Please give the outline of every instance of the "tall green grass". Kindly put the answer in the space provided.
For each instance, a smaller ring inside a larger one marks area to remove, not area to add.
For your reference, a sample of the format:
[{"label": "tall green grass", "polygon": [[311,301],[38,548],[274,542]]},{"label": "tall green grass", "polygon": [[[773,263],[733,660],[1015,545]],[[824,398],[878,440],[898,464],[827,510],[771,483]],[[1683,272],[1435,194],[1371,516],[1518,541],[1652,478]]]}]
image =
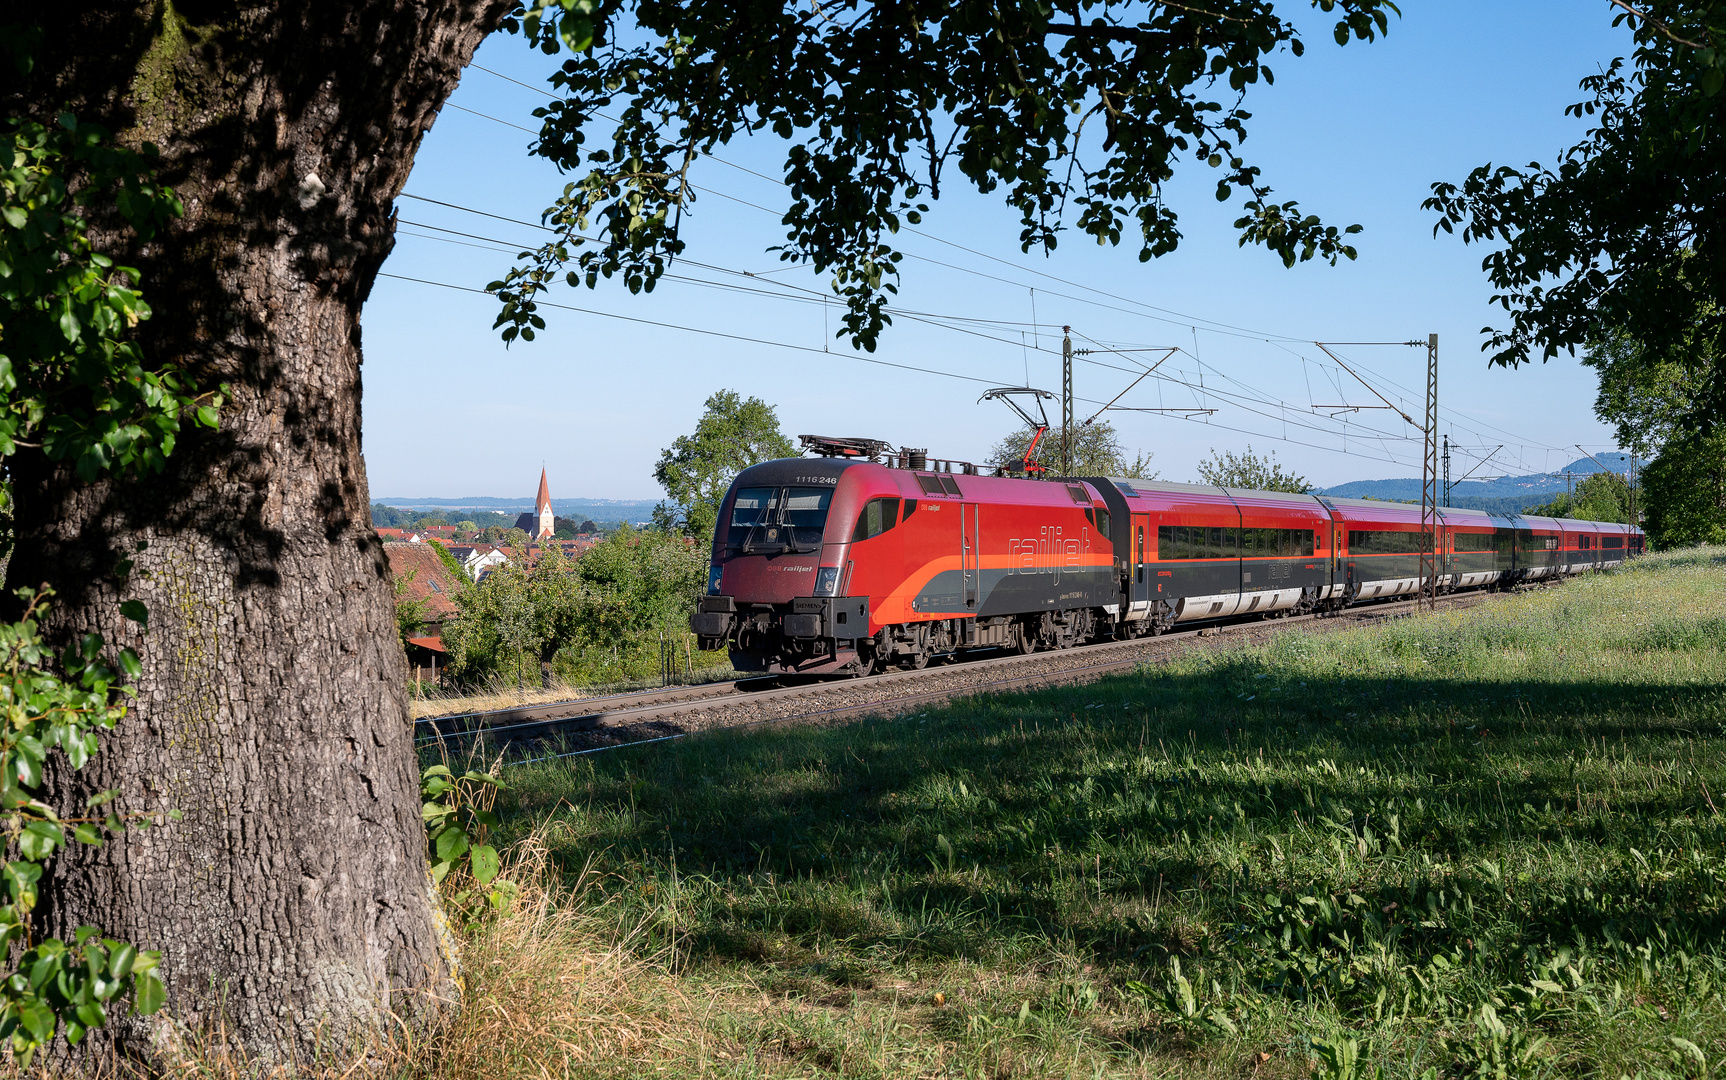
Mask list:
[{"label": "tall green grass", "polygon": [[569,900],[592,932],[627,941],[646,979],[684,1003],[654,1038],[612,1057],[561,1059],[554,1039],[524,1058],[593,1075],[1080,1076],[1703,1077],[1726,1052],[1726,549],[1701,547],[1472,609],[1328,633],[1283,633],[1264,646],[1192,648],[1170,661],[1083,687],[977,698],[919,714],[834,727],[755,730],[512,770],[508,829],[534,834],[582,894]]}]

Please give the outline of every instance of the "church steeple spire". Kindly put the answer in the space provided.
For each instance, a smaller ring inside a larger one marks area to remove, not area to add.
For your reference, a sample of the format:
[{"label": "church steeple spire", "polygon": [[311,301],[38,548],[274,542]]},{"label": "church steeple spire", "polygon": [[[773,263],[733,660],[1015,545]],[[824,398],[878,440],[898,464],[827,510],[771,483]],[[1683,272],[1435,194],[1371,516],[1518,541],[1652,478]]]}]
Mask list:
[{"label": "church steeple spire", "polygon": [[554,514],[552,509],[546,470],[542,466],[542,473],[535,508],[537,521],[536,538],[542,540],[552,536],[555,530]]}]

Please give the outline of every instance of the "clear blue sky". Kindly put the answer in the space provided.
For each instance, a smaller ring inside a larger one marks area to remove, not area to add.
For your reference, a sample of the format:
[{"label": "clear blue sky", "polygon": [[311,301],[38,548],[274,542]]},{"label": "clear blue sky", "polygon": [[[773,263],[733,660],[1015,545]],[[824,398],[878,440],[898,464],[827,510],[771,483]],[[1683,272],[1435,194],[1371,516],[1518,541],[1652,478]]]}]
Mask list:
[{"label": "clear blue sky", "polygon": [[[694,183],[705,191],[685,223],[691,261],[768,276],[762,281],[680,267],[678,275],[783,294],[767,296],[675,280],[637,297],[613,282],[551,298],[589,312],[545,310],[550,327],[536,342],[504,347],[490,326],[498,305],[488,296],[381,277],[363,313],[366,457],[372,497],[532,496],[543,463],[555,498],[658,498],[651,472],[662,448],[691,429],[709,393],[727,387],[774,404],[787,433],[863,435],[930,449],[932,455],[982,461],[1013,419],[1000,403],[975,403],[985,384],[1059,388],[1060,325],[1071,324],[1078,345],[1183,347],[1121,405],[1216,407],[1209,419],[1138,412],[1109,413],[1128,448],[1149,451],[1164,479],[1189,481],[1210,450],[1266,449],[1317,484],[1419,474],[1420,434],[1384,409],[1331,417],[1311,405],[1376,403],[1310,343],[1440,337],[1441,428],[1467,448],[1509,444],[1481,474],[1551,470],[1610,445],[1610,432],[1593,417],[1594,374],[1569,357],[1512,372],[1485,366],[1480,327],[1499,324],[1476,248],[1431,233],[1432,217],[1418,207],[1433,180],[1459,180],[1477,163],[1550,162],[1584,130],[1561,110],[1581,97],[1576,81],[1628,49],[1606,3],[1412,1],[1382,42],[1335,47],[1322,15],[1300,13],[1308,54],[1274,58],[1275,86],[1253,88],[1247,154],[1277,191],[1335,224],[1362,223],[1357,262],[1288,268],[1259,248],[1238,249],[1232,227],[1239,203],[1217,204],[1204,165],[1182,169],[1169,191],[1186,237],[1176,254],[1141,265],[1133,245],[1100,249],[1074,234],[1049,258],[1019,254],[1017,216],[998,201],[951,184],[919,235],[904,235],[900,308],[943,316],[940,324],[901,318],[871,357],[919,370],[872,365],[832,336],[838,310],[768,281],[825,294],[826,280],[776,261],[783,187],[714,159],[698,164]],[[526,152],[541,84],[555,62],[508,37],[487,41],[424,143],[407,192],[532,223],[568,179]],[[479,289],[510,267],[514,248],[539,242],[534,228],[403,198],[400,237],[383,273]],[[1425,349],[1349,347],[1340,353],[1419,421]],[[1075,368],[1076,396],[1101,404],[1123,389],[1133,375],[1083,362]],[[785,144],[762,136],[724,150],[725,161],[777,177]],[[777,342],[785,348],[666,328],[655,322]]]}]

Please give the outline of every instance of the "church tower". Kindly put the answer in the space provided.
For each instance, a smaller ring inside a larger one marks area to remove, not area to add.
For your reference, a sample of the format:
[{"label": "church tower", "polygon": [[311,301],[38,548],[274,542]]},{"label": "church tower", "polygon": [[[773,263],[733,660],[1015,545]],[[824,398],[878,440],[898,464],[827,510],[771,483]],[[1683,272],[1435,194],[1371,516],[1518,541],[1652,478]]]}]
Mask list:
[{"label": "church tower", "polygon": [[554,516],[550,497],[546,472],[543,467],[537,498],[535,510],[537,525],[534,535],[536,540],[544,540],[552,536],[555,530]]}]

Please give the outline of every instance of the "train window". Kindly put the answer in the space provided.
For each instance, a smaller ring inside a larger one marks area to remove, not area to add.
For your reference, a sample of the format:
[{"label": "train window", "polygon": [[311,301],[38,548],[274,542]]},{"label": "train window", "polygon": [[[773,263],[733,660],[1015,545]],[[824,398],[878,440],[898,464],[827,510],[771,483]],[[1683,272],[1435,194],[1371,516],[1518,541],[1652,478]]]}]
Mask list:
[{"label": "train window", "polygon": [[858,542],[878,535],[893,528],[896,523],[900,500],[896,498],[876,498],[868,501],[860,514],[851,539]]},{"label": "train window", "polygon": [[1471,533],[1458,531],[1453,533],[1453,550],[1457,552],[1492,552],[1495,547],[1495,540],[1492,533]]},{"label": "train window", "polygon": [[1238,556],[1244,530],[1233,528],[1190,526],[1159,526],[1157,531],[1158,543],[1158,561],[1227,558],[1234,558]]},{"label": "train window", "polygon": [[938,478],[944,487],[946,493],[952,495],[961,495],[962,493],[957,481],[951,475],[943,475]]},{"label": "train window", "polygon": [[1157,530],[1157,557],[1159,561],[1175,560],[1185,558],[1186,530],[1184,526],[1159,526]]},{"label": "train window", "polygon": [[1107,511],[1099,508],[1095,510],[1095,519],[1099,535],[1106,539],[1111,539],[1111,517]]},{"label": "train window", "polygon": [[1429,534],[1422,532],[1350,530],[1348,542],[1350,553],[1356,555],[1417,554],[1430,548]]},{"label": "train window", "polygon": [[1314,535],[1310,530],[1298,529],[1270,529],[1251,528],[1241,530],[1240,551],[1242,557],[1279,558],[1312,557],[1314,550]]},{"label": "train window", "polygon": [[914,499],[905,499],[903,503],[901,521],[907,521],[917,508],[918,500]]},{"label": "train window", "polygon": [[940,477],[936,476],[918,474],[917,479],[923,493],[930,495],[942,495],[946,493]]},{"label": "train window", "polygon": [[1090,497],[1082,487],[1068,485],[1066,488],[1068,494],[1076,504],[1085,505],[1090,505],[1091,501]]},{"label": "train window", "polygon": [[1144,566],[1145,556],[1145,528],[1141,526],[1136,528],[1137,540],[1135,582],[1142,584],[1144,580],[1145,570]]},{"label": "train window", "polygon": [[745,488],[738,490],[734,499],[730,526],[735,527],[747,528],[773,518],[779,492],[777,488]]},{"label": "train window", "polygon": [[1590,550],[1592,547],[1592,537],[1584,535],[1577,538],[1577,545],[1579,550]]},{"label": "train window", "polygon": [[1625,546],[1623,536],[1607,536],[1602,538],[1602,542],[1601,546],[1604,548],[1621,549]]}]

